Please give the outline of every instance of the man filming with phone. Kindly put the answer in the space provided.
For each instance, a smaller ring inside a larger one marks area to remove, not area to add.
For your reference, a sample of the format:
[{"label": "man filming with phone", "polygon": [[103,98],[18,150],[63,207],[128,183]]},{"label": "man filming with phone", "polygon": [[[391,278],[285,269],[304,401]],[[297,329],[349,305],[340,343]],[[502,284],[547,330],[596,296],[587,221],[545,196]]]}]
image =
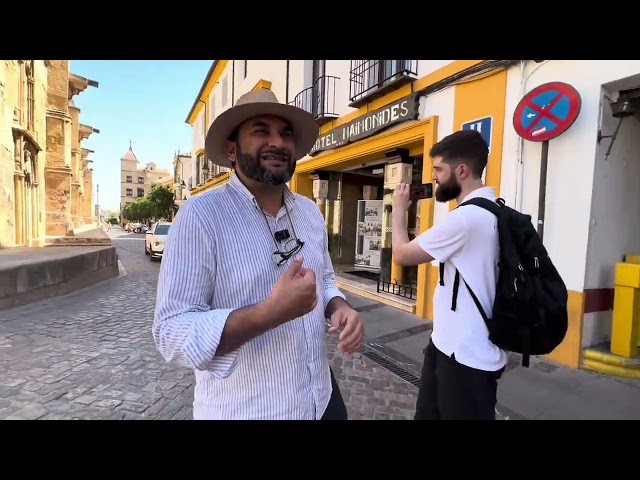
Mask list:
[{"label": "man filming with phone", "polygon": [[195,370],[194,419],[300,419],[347,420],[347,410],[329,364],[325,339],[325,317],[330,319],[329,332],[338,335],[338,351],[353,353],[360,345],[363,335],[363,322],[358,312],[352,309],[334,283],[334,271],[328,251],[327,233],[322,215],[313,201],[290,191],[286,184],[292,177],[298,160],[307,154],[318,138],[318,127],[312,115],[302,109],[279,103],[271,90],[260,89],[241,96],[233,107],[216,117],[208,132],[205,145],[208,158],[218,165],[232,168],[234,172],[226,185],[188,200],[180,209],[169,234],[159,277],[153,334],[157,347],[167,361],[180,361]]},{"label": "man filming with phone", "polygon": [[[490,342],[487,327],[470,293],[469,287],[490,317],[495,295],[498,271],[499,245],[496,218],[492,213],[474,205],[453,209],[436,225],[409,241],[405,220],[405,215],[411,203],[409,185],[401,184],[394,191],[392,209],[392,248],[394,260],[401,266],[411,266],[436,261],[440,263],[440,280],[436,286],[433,302],[433,331],[425,352],[415,416],[415,420],[494,420],[497,400],[497,383],[507,362],[507,353]],[[473,130],[463,130],[449,135],[433,146],[429,153],[433,163],[433,179],[436,183],[435,200],[444,203],[455,200],[458,205],[473,198],[480,197],[496,201],[494,189],[483,184],[482,175],[488,161],[488,146],[480,134]]]}]

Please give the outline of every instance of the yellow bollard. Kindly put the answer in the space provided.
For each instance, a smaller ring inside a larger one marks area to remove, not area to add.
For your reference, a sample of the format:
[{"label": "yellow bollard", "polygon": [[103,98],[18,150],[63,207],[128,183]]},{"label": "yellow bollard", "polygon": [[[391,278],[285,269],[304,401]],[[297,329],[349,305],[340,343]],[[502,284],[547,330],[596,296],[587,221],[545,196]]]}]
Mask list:
[{"label": "yellow bollard", "polygon": [[633,264],[640,265],[640,256],[638,255],[626,255],[624,259],[624,262]]},{"label": "yellow bollard", "polygon": [[[624,262],[633,264],[640,265],[640,255],[625,255]],[[638,345],[640,348],[640,333],[638,336]]]},{"label": "yellow bollard", "polygon": [[617,263],[615,273],[615,284],[611,346],[611,353],[627,358],[637,356],[639,341],[640,319],[640,264],[630,263]]}]

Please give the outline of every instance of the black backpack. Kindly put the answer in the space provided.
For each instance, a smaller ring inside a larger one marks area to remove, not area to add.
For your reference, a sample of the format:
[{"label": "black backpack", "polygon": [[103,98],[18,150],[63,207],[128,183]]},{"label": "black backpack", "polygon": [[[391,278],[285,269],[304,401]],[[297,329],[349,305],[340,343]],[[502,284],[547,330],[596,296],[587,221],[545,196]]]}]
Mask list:
[{"label": "black backpack", "polygon": [[[540,237],[531,222],[531,217],[507,206],[501,197],[495,201],[476,197],[462,203],[458,207],[473,205],[483,208],[496,215],[500,247],[499,271],[492,318],[488,318],[474,292],[466,285],[488,328],[490,341],[504,350],[522,354],[522,366],[528,367],[530,355],[544,355],[550,353],[563,341],[568,328],[567,287],[549,257]],[[453,288],[452,310],[455,310],[460,278],[460,273],[456,270]],[[440,263],[440,284],[444,286],[444,264]]]}]

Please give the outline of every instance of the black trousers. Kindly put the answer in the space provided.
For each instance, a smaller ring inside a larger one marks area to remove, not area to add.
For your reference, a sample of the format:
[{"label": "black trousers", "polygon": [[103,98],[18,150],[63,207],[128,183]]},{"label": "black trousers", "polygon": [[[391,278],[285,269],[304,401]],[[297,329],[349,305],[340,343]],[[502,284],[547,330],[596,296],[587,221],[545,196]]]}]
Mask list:
[{"label": "black trousers", "polygon": [[330,373],[332,388],[332,393],[327,407],[321,419],[322,420],[348,420],[347,409],[332,370],[330,368]]},{"label": "black trousers", "polygon": [[421,374],[422,385],[419,390],[416,406],[415,420],[495,420],[495,409],[497,401],[497,382],[504,372],[504,368],[494,372],[485,371],[472,368],[459,363],[455,359],[455,354],[451,357],[447,356],[436,348],[431,340],[425,350],[424,362]]}]

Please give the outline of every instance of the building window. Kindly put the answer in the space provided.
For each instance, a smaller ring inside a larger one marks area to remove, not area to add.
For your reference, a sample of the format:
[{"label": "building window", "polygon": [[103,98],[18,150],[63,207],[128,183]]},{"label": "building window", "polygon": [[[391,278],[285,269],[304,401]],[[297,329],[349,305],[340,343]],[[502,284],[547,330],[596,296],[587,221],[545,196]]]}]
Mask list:
[{"label": "building window", "polygon": [[140,197],[144,197],[144,189],[142,188],[138,188],[137,191],[137,196]]},{"label": "building window", "polygon": [[138,177],[138,183],[140,184],[144,184],[144,177]]},{"label": "building window", "polygon": [[203,171],[204,161],[204,154],[202,153],[197,156],[197,160],[196,167],[197,165],[196,180],[196,184],[200,184],[204,182],[206,180],[204,177]]},{"label": "building window", "polygon": [[222,108],[226,107],[228,99],[228,84],[227,80],[228,76],[225,76],[225,77],[222,82],[221,86],[222,92]]},{"label": "building window", "polygon": [[129,196],[133,196],[133,189],[129,188],[127,188],[126,191],[126,195]]},{"label": "building window", "polygon": [[126,182],[129,183],[133,183],[132,176],[127,176],[126,178]]},{"label": "building window", "polygon": [[382,95],[388,92],[414,80],[417,76],[417,60],[352,60],[350,72],[350,91],[349,98],[351,103],[350,106],[356,108],[360,106],[365,102]]}]

